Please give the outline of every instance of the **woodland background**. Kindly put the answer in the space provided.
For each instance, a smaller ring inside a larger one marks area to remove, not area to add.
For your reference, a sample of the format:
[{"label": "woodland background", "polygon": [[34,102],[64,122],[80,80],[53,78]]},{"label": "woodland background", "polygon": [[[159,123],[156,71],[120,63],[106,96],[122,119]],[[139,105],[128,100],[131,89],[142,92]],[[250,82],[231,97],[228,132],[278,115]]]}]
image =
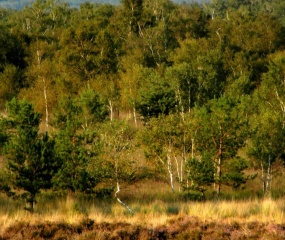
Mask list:
[{"label": "woodland background", "polygon": [[[0,0],[0,7],[6,8],[17,9],[19,9],[17,10],[24,8],[25,6],[29,6],[35,1],[33,0]],[[66,0],[61,2],[63,2],[68,3],[70,7],[79,7],[81,3],[87,2],[96,4],[107,4],[118,5],[120,4],[120,0],[91,0],[87,1],[81,0]],[[199,2],[197,3],[203,2],[200,0],[194,0],[196,1],[188,0],[185,1],[181,0],[175,0],[172,2],[177,3],[187,3]],[[206,2],[210,2],[208,1],[203,1]]]},{"label": "woodland background", "polygon": [[0,189],[9,196],[23,198],[27,203],[27,209],[33,211],[38,194],[45,192],[83,194],[103,198],[114,196],[118,198],[121,185],[130,186],[140,182],[166,183],[176,197],[193,200],[203,200],[223,196],[233,196],[235,191],[241,191],[243,196],[252,197],[268,195],[283,196],[285,138],[285,2],[280,0],[264,1],[213,0],[209,3],[177,3],[167,0],[122,0],[118,5],[82,3],[78,9],[62,1],[48,0],[38,0],[23,9],[14,10],[1,8],[0,37],[0,106],[2,114],[0,122],[1,176]]}]

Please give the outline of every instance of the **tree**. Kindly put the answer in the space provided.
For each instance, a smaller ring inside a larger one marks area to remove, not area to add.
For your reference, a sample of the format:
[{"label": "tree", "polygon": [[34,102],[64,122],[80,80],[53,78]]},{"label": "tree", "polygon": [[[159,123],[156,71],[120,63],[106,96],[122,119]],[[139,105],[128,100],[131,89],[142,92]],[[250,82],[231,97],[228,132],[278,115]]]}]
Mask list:
[{"label": "tree", "polygon": [[55,114],[55,118],[53,122],[54,126],[58,128],[59,132],[56,138],[56,147],[59,157],[63,163],[62,166],[54,178],[55,189],[66,190],[74,192],[94,193],[94,187],[101,181],[102,175],[98,170],[95,175],[92,169],[96,166],[96,169],[100,169],[101,164],[96,157],[100,151],[97,147],[99,144],[99,137],[97,133],[97,124],[104,121],[108,114],[107,108],[100,100],[97,94],[91,90],[87,90],[75,99],[67,98],[61,100],[59,112]]},{"label": "tree", "polygon": [[35,112],[31,104],[24,100],[19,101],[15,98],[7,104],[8,114],[7,118],[1,120],[6,126],[9,140],[5,147],[5,156],[7,159],[7,165],[6,167],[10,177],[8,184],[10,191],[15,196],[19,196],[26,200],[29,205],[26,209],[33,212],[36,199],[36,195],[42,190],[52,188],[52,177],[58,170],[60,166],[60,162],[55,154],[55,142],[49,137],[47,133],[41,134],[38,133],[40,121],[40,114]]},{"label": "tree", "polygon": [[[258,14],[252,15],[250,13],[238,11],[229,11],[229,16],[227,20],[217,18],[209,22],[209,41],[217,48],[219,48],[222,55],[222,61],[225,72],[227,85],[226,90],[230,92],[231,95],[250,94],[260,83],[262,73],[267,72],[267,61],[266,56],[280,48],[280,44],[282,41],[283,36],[281,24],[271,15],[260,12]],[[262,37],[265,32],[266,37]]]},{"label": "tree", "polygon": [[111,184],[116,188],[115,197],[119,203],[128,209],[128,211],[132,212],[131,208],[119,198],[120,187],[122,183],[128,184],[133,183],[142,178],[143,169],[136,156],[135,150],[136,142],[136,131],[128,122],[115,120],[102,125],[100,133],[101,138],[101,147],[103,150],[99,158],[103,160],[102,170],[107,170],[105,178],[111,180]]},{"label": "tree", "polygon": [[183,105],[184,109],[189,111],[194,105],[203,106],[208,101],[214,98],[219,98],[224,93],[226,82],[226,73],[223,64],[221,51],[217,48],[213,48],[207,40],[203,39],[187,39],[180,42],[180,48],[177,48],[171,56],[171,61],[173,62],[173,66],[169,68],[167,76],[174,86],[177,98],[180,99],[180,110]]},{"label": "tree", "polygon": [[252,119],[252,128],[254,129],[254,133],[252,135],[252,145],[249,151],[249,156],[253,157],[258,167],[260,168],[261,172],[262,190],[264,195],[271,195],[271,187],[274,176],[273,172],[274,168],[274,164],[278,159],[282,159],[284,154],[284,144],[283,139],[285,135],[285,131],[283,125],[284,121],[273,112],[268,109],[264,113],[258,116],[256,114]]},{"label": "tree", "polygon": [[143,0],[122,0],[123,12],[125,16],[129,26],[129,32],[133,33],[138,35],[140,30],[140,23],[143,7]]},{"label": "tree", "polygon": [[[246,113],[246,98],[234,99],[224,96],[219,99],[215,99],[209,102],[209,104],[203,108],[197,109],[196,116],[198,120],[196,148],[203,157],[205,150],[211,154],[213,163],[215,168],[215,182],[217,194],[220,193],[222,184],[227,184],[231,181],[226,181],[227,177],[223,174],[229,173],[227,167],[234,163],[233,159],[237,156],[237,153],[240,148],[245,145],[245,142],[248,136],[248,119]],[[238,173],[242,175],[242,172]]]},{"label": "tree", "polygon": [[[56,150],[59,158],[62,162],[62,165],[58,172],[55,175],[53,179],[54,189],[64,191],[70,191],[74,193],[79,192],[87,194],[94,193],[94,187],[101,181],[100,175],[96,175],[90,172],[89,169],[91,164],[94,164],[93,158],[98,154],[96,150],[93,146],[96,142],[97,138],[95,133],[90,131],[79,134],[78,132],[74,132],[74,129],[69,125],[73,123],[68,122],[65,129],[61,130],[56,139]],[[96,167],[100,168],[97,163]]]},{"label": "tree", "polygon": [[142,72],[140,78],[144,80],[144,84],[140,83],[140,87],[138,91],[137,101],[136,103],[136,107],[139,113],[143,116],[145,120],[147,120],[152,117],[157,117],[160,115],[167,115],[174,111],[175,111],[176,104],[175,93],[170,84],[154,70],[145,68]]},{"label": "tree", "polygon": [[29,88],[25,88],[20,92],[20,96],[25,98],[34,104],[36,110],[44,114],[46,130],[49,126],[50,114],[52,108],[58,100],[59,97],[58,94],[51,94],[55,92],[58,93],[58,87],[56,84],[56,79],[58,75],[55,69],[55,64],[52,60],[54,56],[55,49],[54,44],[48,44],[48,38],[42,37],[41,36],[42,40],[36,38],[30,45],[29,67],[27,67],[26,74],[29,80]]},{"label": "tree", "polygon": [[151,162],[156,173],[157,177],[161,177],[163,179],[167,179],[173,192],[174,191],[175,183],[175,179],[177,179],[179,184],[179,190],[182,191],[184,186],[188,187],[187,181],[186,163],[188,158],[194,158],[194,152],[195,130],[193,127],[192,116],[186,115],[184,119],[178,114],[171,114],[166,116],[161,115],[157,118],[150,119],[142,133],[142,141],[144,148],[146,158]]},{"label": "tree", "polygon": [[206,188],[215,182],[215,170],[214,165],[211,159],[211,155],[205,151],[204,154],[200,159],[196,158],[189,158],[186,164],[187,178],[190,182],[188,188],[187,186],[186,190],[193,190],[201,192],[203,198],[205,197],[204,193],[208,189]]},{"label": "tree", "polygon": [[0,108],[3,108],[5,105],[5,101],[9,101],[19,93],[20,89],[26,85],[26,80],[24,75],[24,71],[26,67],[26,62],[25,60],[27,53],[24,47],[24,39],[20,35],[13,32],[9,31],[8,24],[7,26],[2,23],[0,26],[0,61]]},{"label": "tree", "polygon": [[[63,66],[63,70],[66,74],[66,78],[79,83],[81,85],[90,86],[91,83],[100,75],[116,73],[117,69],[117,63],[116,46],[112,34],[108,31],[109,17],[111,17],[113,13],[112,9],[106,9],[96,5],[86,4],[82,6],[79,12],[75,12],[72,24],[63,31],[59,44],[60,49],[57,54],[59,61]],[[107,16],[103,16],[105,12]]]},{"label": "tree", "polygon": [[284,151],[285,147],[283,139],[285,135],[285,97],[284,79],[285,75],[284,63],[285,61],[284,52],[279,52],[270,56],[270,63],[268,67],[268,72],[263,74],[261,84],[254,94],[253,108],[254,110],[251,119],[251,128],[253,131],[251,139],[252,141],[252,145],[249,154],[254,158],[256,163],[260,166],[261,172],[262,188],[265,195],[271,193],[271,183],[274,176],[273,173],[273,167],[275,162],[279,159],[283,159]]}]

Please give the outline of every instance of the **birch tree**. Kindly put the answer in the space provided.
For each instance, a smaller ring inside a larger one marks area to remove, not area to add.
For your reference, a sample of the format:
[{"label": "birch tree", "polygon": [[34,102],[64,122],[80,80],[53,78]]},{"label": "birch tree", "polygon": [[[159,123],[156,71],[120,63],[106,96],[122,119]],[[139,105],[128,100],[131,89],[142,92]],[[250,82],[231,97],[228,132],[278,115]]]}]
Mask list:
[{"label": "birch tree", "polygon": [[285,104],[284,106],[285,98],[285,81],[284,83],[285,76],[284,61],[285,63],[284,51],[270,56],[270,60],[269,71],[262,76],[262,82],[259,88],[255,91],[254,98],[254,106],[255,106],[251,121],[254,132],[252,136],[253,145],[249,155],[252,155],[260,165],[262,185],[263,193],[269,195],[271,191],[271,183],[274,178],[273,169],[274,164],[284,153],[284,149],[285,145],[283,140],[285,132]]},{"label": "birch tree", "polygon": [[187,119],[183,120],[179,114],[171,114],[167,116],[161,116],[157,118],[152,118],[147,124],[146,128],[143,132],[142,140],[145,148],[145,154],[147,158],[154,165],[157,172],[163,179],[169,179],[167,180],[173,192],[175,190],[176,181],[178,179],[179,191],[182,191],[184,187],[187,187],[186,164],[189,158],[194,157],[195,130],[193,129],[194,125],[191,121],[191,116],[187,116]]},{"label": "birch tree", "polygon": [[136,135],[136,131],[127,122],[115,120],[107,123],[101,127],[100,136],[101,141],[103,150],[101,155],[99,156],[108,167],[107,173],[107,178],[109,178],[115,189],[115,193],[114,196],[119,203],[125,207],[128,211],[132,213],[133,211],[119,196],[121,189],[123,184],[130,184],[135,182],[139,177],[142,166],[140,166],[137,158],[135,153]]}]

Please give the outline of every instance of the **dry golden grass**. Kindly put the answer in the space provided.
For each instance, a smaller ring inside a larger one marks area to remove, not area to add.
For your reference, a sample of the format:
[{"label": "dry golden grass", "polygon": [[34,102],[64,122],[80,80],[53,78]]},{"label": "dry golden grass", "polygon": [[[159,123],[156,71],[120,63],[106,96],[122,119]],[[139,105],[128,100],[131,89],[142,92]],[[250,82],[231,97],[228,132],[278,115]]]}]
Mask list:
[{"label": "dry golden grass", "polygon": [[31,224],[35,224],[47,222],[57,223],[62,222],[73,224],[77,223],[88,217],[98,223],[107,222],[111,223],[122,222],[146,226],[156,227],[167,223],[170,219],[179,217],[190,216],[199,218],[202,222],[209,221],[217,221],[225,223],[240,222],[259,222],[280,224],[285,223],[285,218],[284,214],[285,208],[285,203],[284,199],[273,200],[271,199],[261,199],[242,201],[217,201],[195,202],[186,202],[166,203],[162,201],[156,201],[145,204],[142,200],[129,204],[135,213],[131,214],[121,205],[117,202],[107,203],[103,201],[99,203],[97,202],[78,200],[69,196],[65,198],[56,199],[49,201],[39,202],[34,215],[22,209],[21,203],[15,206],[10,199],[0,205],[0,228],[2,232],[10,226],[16,223],[22,222]]}]

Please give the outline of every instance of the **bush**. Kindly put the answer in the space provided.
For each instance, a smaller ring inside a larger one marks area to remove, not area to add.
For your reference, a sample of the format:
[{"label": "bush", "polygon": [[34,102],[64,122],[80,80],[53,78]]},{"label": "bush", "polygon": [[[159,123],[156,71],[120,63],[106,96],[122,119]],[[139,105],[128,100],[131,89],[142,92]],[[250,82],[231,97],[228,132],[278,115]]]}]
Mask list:
[{"label": "bush", "polygon": [[181,195],[183,200],[188,201],[203,201],[205,200],[205,196],[200,192],[196,191],[186,191],[188,192],[183,192]]},{"label": "bush", "polygon": [[96,197],[96,198],[101,199],[108,199],[112,198],[112,195],[114,191],[114,188],[112,187],[104,187],[106,188],[102,188],[95,191]]}]

